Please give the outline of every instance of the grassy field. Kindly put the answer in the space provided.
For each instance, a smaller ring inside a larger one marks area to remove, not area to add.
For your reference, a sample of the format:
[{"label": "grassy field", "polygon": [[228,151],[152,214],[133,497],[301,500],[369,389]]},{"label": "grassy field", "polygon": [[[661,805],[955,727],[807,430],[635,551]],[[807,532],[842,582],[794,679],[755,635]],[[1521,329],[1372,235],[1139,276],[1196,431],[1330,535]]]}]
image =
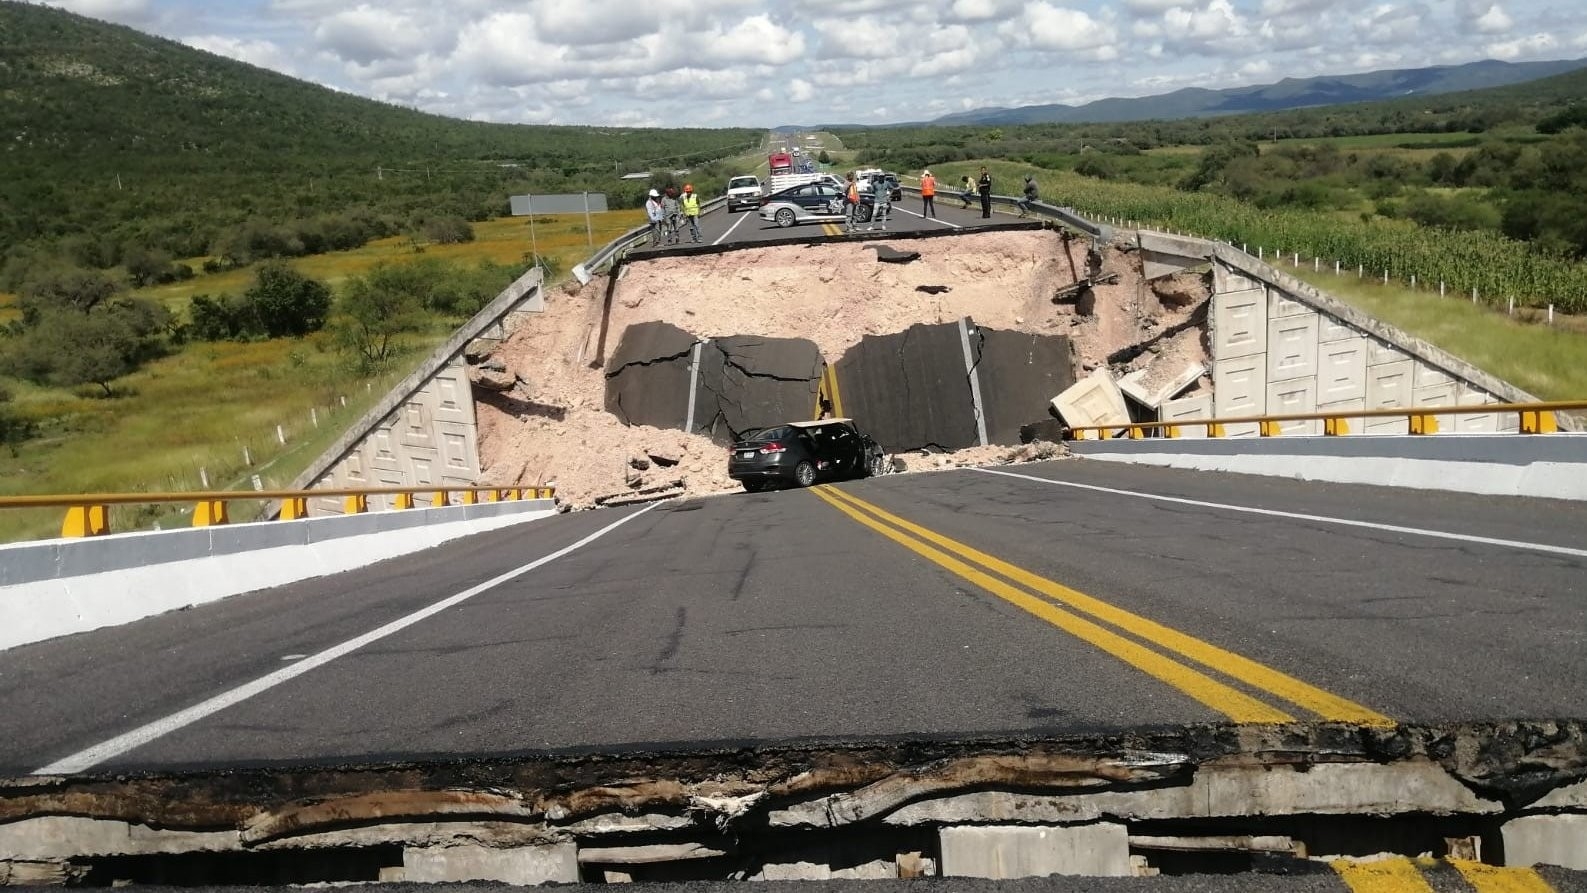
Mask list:
[{"label": "grassy field", "polygon": [[[249,489],[256,473],[265,487],[287,485],[358,417],[450,333],[453,325],[439,321],[431,330],[409,337],[399,358],[386,373],[370,380],[359,376],[327,335],[246,343],[194,343],[116,383],[117,397],[100,399],[92,387],[71,391],[6,382],[15,392],[17,412],[38,422],[41,436],[21,445],[16,455],[0,450],[0,495],[199,490],[202,470],[214,488]],[[476,225],[476,242],[426,248],[423,256],[475,261],[517,262],[533,250],[526,220],[509,218]],[[417,256],[407,239],[387,239],[350,252],[296,259],[293,264],[311,275],[337,282],[383,261],[398,262]],[[563,273],[591,253],[582,217],[536,218],[534,246]],[[175,308],[184,307],[193,294],[241,291],[253,280],[251,270],[199,276],[190,282],[143,292]],[[0,510],[0,542],[56,535],[62,518],[59,510]],[[186,509],[129,507],[112,510],[113,530],[186,522]],[[624,210],[595,216],[593,237],[596,247],[638,224],[643,211]]]}]

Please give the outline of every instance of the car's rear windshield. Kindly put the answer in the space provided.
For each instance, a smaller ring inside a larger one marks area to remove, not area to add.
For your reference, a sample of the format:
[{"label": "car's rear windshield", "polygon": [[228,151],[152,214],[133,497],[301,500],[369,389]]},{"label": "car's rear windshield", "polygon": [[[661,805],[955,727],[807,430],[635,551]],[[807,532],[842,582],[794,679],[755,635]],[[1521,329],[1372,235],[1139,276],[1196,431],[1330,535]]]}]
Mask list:
[{"label": "car's rear windshield", "polygon": [[736,177],[729,181],[729,188],[754,187],[758,187],[759,184],[757,179],[753,177]]},{"label": "car's rear windshield", "polygon": [[762,430],[748,437],[748,442],[770,442],[788,439],[794,437],[794,429],[787,426],[780,426]]}]

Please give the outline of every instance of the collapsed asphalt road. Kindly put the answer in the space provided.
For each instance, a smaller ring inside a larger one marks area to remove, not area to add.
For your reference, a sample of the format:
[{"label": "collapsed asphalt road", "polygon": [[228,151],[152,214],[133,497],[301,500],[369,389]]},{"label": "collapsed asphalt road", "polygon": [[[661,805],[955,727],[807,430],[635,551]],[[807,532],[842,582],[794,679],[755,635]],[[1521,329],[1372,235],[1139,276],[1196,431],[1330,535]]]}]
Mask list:
[{"label": "collapsed asphalt road", "polygon": [[[667,503],[650,509],[579,513],[475,538],[373,567],[0,654],[0,770],[19,775],[74,756],[130,730],[157,724],[145,742],[76,769],[157,769],[731,743],[1088,732],[1231,721],[1452,722],[1587,717],[1587,609],[1581,571],[1587,560],[1587,506],[1247,479],[1071,462],[1000,469],[889,477],[828,488]],[[630,521],[549,562],[305,672],[196,718],[178,713],[586,538],[624,517]]]}]

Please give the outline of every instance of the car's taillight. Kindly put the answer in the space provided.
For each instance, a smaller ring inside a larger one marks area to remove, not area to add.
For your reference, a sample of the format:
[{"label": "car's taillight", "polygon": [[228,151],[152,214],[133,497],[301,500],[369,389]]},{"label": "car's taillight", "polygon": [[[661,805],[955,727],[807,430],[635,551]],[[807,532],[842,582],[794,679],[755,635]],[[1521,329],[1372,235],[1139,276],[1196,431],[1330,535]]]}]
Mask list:
[{"label": "car's taillight", "polygon": [[765,444],[759,451],[761,455],[785,452],[786,448],[778,443],[773,442]]}]

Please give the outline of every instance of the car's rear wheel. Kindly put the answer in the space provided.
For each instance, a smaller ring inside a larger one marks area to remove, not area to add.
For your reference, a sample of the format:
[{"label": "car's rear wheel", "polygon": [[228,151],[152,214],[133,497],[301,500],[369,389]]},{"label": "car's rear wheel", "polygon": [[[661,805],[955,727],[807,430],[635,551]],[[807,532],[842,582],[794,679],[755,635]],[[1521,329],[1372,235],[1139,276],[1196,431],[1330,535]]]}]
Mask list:
[{"label": "car's rear wheel", "polygon": [[815,482],[816,472],[814,465],[807,461],[802,461],[796,466],[795,473],[795,482],[800,487],[809,487]]},{"label": "car's rear wheel", "polygon": [[887,462],[885,456],[877,454],[871,457],[867,463],[866,472],[866,477],[876,477],[885,474],[887,469]]},{"label": "car's rear wheel", "polygon": [[785,228],[792,227],[796,221],[796,214],[790,209],[784,208],[777,211],[775,215],[775,222],[781,227]]},{"label": "car's rear wheel", "polygon": [[861,222],[870,222],[874,212],[874,206],[861,204],[857,210],[856,219]]}]

